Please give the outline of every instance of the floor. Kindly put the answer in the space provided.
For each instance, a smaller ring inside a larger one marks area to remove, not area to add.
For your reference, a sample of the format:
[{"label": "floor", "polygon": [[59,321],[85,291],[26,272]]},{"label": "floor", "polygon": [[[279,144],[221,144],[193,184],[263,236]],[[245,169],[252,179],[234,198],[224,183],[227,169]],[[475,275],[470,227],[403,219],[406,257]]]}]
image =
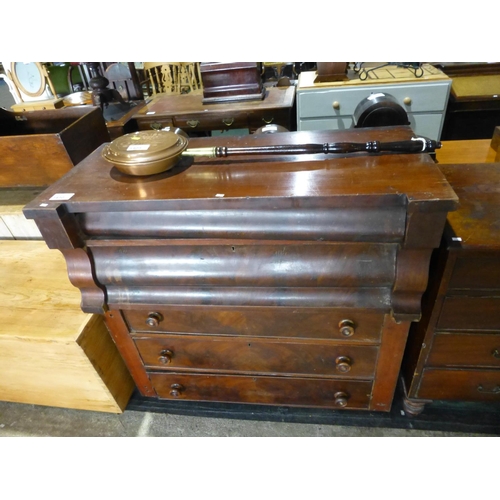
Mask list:
[{"label": "floor", "polygon": [[421,416],[410,418],[402,411],[400,398],[397,394],[391,413],[282,408],[245,405],[230,405],[186,402],[172,403],[147,399],[135,394],[123,414],[115,414],[4,402],[0,402],[0,436],[22,437],[479,437],[500,436],[500,422],[498,408],[491,414],[489,406],[472,408],[462,405],[454,405],[430,407]]}]

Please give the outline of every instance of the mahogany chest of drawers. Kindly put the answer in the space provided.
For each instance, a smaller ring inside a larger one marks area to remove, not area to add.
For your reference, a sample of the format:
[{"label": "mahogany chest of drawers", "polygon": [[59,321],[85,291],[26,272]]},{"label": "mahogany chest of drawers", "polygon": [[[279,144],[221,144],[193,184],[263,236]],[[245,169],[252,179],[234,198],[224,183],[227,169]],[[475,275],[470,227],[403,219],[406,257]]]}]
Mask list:
[{"label": "mahogany chest of drawers", "polygon": [[[171,171],[144,178],[126,176],[102,160],[101,147],[24,209],[26,216],[35,220],[49,247],[61,250],[67,261],[70,281],[81,290],[83,311],[103,313],[111,334],[142,395],[156,398],[387,411],[391,406],[410,323],[420,318],[420,300],[427,283],[429,260],[433,249],[438,246],[448,211],[456,207],[457,197],[436,165],[427,154],[250,156],[233,159],[184,158]],[[191,139],[190,146],[250,146],[379,140],[383,141],[408,140],[413,134],[408,127],[338,132],[324,131]]]},{"label": "mahogany chest of drawers", "polygon": [[458,210],[449,214],[441,246],[432,259],[429,288],[424,296],[422,322],[412,325],[403,370],[407,394],[405,405],[408,413],[417,414],[424,410],[425,403],[434,400],[477,401],[500,401],[500,163],[487,163],[480,164],[440,165],[441,169],[457,194],[460,201]]}]

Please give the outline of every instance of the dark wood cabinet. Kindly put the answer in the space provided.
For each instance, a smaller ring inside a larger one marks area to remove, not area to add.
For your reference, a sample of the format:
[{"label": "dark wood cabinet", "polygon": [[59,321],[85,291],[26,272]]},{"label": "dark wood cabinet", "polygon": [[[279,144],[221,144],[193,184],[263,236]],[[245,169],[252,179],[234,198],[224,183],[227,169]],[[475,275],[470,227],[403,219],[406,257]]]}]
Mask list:
[{"label": "dark wood cabinet", "polygon": [[[183,158],[172,170],[146,178],[126,176],[101,159],[101,147],[25,208],[26,216],[35,220],[49,247],[60,250],[66,258],[70,280],[82,291],[82,310],[103,314],[110,331],[142,395],[156,398],[390,411],[410,323],[419,320],[421,295],[426,289],[430,256],[439,243],[448,211],[456,209],[457,197],[432,159],[427,154],[247,155],[234,159]],[[349,131],[292,132],[266,135],[191,139],[190,146],[260,146],[295,144],[408,140],[413,134],[408,126]]]},{"label": "dark wood cabinet", "polygon": [[458,210],[449,214],[441,246],[434,255],[431,268],[429,288],[424,297],[422,321],[411,328],[403,369],[407,397],[406,408],[409,413],[417,414],[423,410],[426,403],[433,400],[477,401],[500,401],[500,194],[498,188],[500,184],[500,164],[496,163],[478,164],[441,165],[441,169],[459,197],[460,203]]}]

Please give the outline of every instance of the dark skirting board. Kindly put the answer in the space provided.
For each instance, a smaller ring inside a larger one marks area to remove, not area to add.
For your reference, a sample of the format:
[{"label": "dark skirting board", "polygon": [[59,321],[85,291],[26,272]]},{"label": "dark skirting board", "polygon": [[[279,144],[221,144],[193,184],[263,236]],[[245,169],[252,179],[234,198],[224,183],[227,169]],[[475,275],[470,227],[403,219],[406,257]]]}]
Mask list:
[{"label": "dark skirting board", "polygon": [[390,412],[375,412],[305,408],[228,403],[217,403],[163,400],[143,397],[136,391],[132,396],[125,411],[136,411],[166,413],[188,416],[281,422],[380,428],[405,429],[493,435],[500,435],[500,403],[481,403],[436,401],[428,404],[420,415],[409,417],[403,409],[403,387],[400,383],[396,390],[395,398]]}]

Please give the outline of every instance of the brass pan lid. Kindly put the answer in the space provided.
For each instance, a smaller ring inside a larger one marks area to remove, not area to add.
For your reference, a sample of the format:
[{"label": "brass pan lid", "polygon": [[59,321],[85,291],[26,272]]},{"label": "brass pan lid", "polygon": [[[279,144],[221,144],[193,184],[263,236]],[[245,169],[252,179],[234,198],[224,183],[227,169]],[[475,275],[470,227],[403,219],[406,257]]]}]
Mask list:
[{"label": "brass pan lid", "polygon": [[114,140],[103,148],[102,154],[105,159],[111,162],[126,165],[131,165],[147,163],[164,160],[177,156],[183,152],[188,146],[188,138],[170,131],[149,130],[151,131],[140,131],[124,135]]}]

